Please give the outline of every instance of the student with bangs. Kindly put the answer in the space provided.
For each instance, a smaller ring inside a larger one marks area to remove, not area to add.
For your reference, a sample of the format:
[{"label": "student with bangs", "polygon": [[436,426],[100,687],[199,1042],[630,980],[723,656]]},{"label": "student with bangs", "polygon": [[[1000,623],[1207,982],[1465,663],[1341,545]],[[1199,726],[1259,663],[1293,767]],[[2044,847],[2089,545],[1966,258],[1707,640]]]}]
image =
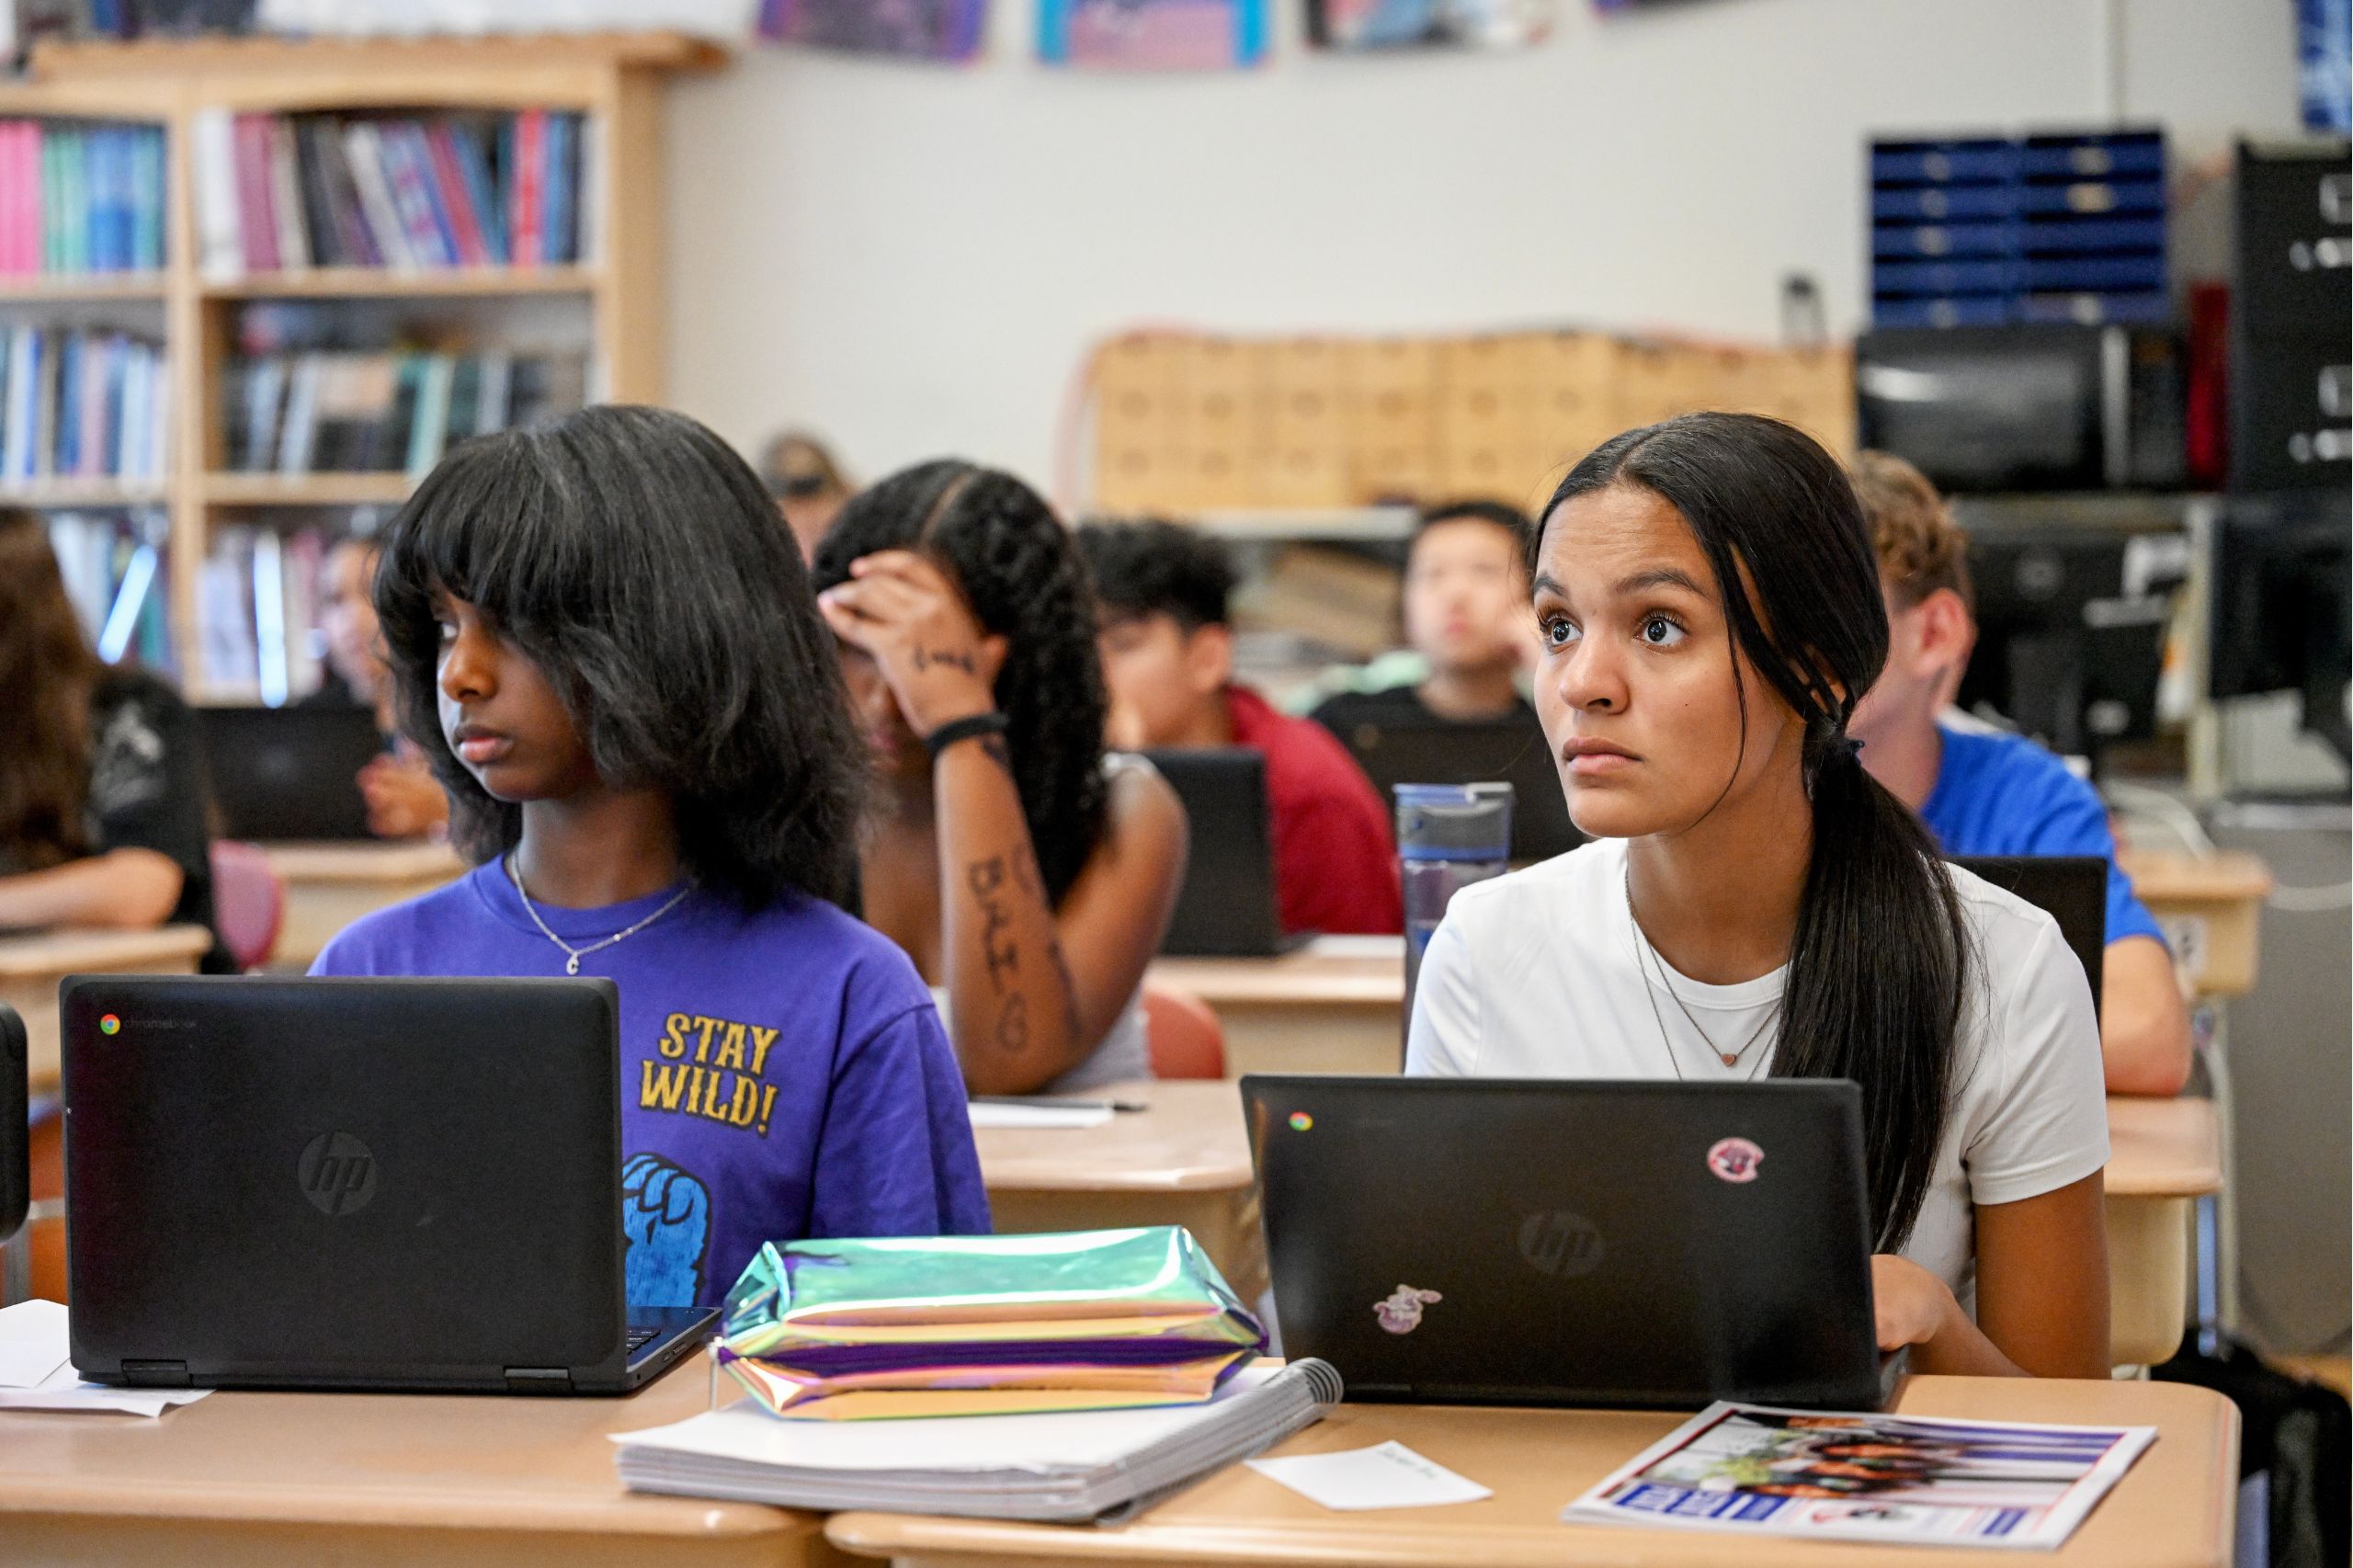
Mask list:
[{"label": "student with bangs", "polygon": [[2102,1173],[2109,1153],[2098,1039],[2086,979],[2047,914],[1946,863],[1917,818],[1862,767],[1847,724],[1888,657],[1889,630],[1870,539],[1848,481],[1832,456],[1793,427],[1753,415],[1700,413],[1623,434],[1595,449],[1561,482],[1539,525],[1532,597],[1541,642],[1536,702],[1575,824],[1596,841],[1548,863],[1461,890],[1427,949],[1410,1028],[1407,1069],[1414,1074],[1735,1082],[1760,1077],[1852,1079],[1861,1089],[1878,1339],[1925,1373],[2106,1377],[2109,1347]]},{"label": "student with bangs", "polygon": [[1045,501],[1014,477],[961,461],[938,460],[892,475],[850,499],[817,549],[813,569],[879,778],[860,864],[864,913],[938,987],[968,1086],[975,1093],[1022,1094],[1150,1077],[1140,986],[1166,926],[1185,866],[1187,824],[1174,790],[1142,758],[1104,752],[1106,694],[1096,645],[1094,597],[1077,544]]},{"label": "student with bangs", "polygon": [[796,550],[747,465],[699,424],[657,409],[601,407],[458,448],[426,478],[387,530],[374,591],[404,727],[449,792],[452,840],[478,864],[452,885],[362,920],[334,939],[313,969],[326,975],[610,976],[620,989],[627,1293],[635,1306],[716,1305],[762,1243],[812,1237],[985,1233],[990,1225],[957,1068],[930,999],[903,953],[835,905],[851,890],[860,797],[856,742],[835,656]]}]

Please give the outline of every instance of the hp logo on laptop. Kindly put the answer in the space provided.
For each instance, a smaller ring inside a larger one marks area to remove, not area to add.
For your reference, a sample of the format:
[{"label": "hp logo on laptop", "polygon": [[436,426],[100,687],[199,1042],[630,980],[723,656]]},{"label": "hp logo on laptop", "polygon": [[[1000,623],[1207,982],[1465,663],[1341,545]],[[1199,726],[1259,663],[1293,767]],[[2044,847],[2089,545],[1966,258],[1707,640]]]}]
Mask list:
[{"label": "hp logo on laptop", "polygon": [[1531,1213],[1523,1222],[1518,1237],[1520,1255],[1533,1268],[1552,1278],[1574,1278],[1594,1271],[1602,1262],[1605,1250],[1602,1234],[1591,1221],[1572,1210]]},{"label": "hp logo on laptop", "polygon": [[313,1206],[331,1217],[354,1213],[369,1204],[376,1189],[376,1161],[369,1148],[358,1139],[345,1132],[320,1133],[306,1145],[297,1169],[302,1194]]}]

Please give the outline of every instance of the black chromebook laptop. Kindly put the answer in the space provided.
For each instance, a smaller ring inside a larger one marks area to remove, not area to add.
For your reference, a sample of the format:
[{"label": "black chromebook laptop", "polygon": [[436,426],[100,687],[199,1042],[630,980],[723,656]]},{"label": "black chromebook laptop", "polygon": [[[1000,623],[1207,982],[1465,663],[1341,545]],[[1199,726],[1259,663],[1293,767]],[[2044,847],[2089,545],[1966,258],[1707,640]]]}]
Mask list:
[{"label": "black chromebook laptop", "polygon": [[625,1306],[617,993],[609,980],[319,979],[72,976],[61,987],[72,1360],[85,1379],[131,1385],[612,1394],[638,1388],[694,1347],[716,1314],[692,1308],[633,1313]]},{"label": "black chromebook laptop", "polygon": [[1532,722],[1499,721],[1470,722],[1358,724],[1336,732],[1387,803],[1399,784],[1471,784],[1498,780],[1511,784],[1514,794],[1508,857],[1516,865],[1541,861],[1570,851],[1586,841],[1569,816],[1562,783],[1543,732]]},{"label": "black chromebook laptop", "polygon": [[222,816],[222,836],[244,840],[363,840],[370,837],[366,801],[357,779],[360,770],[385,750],[372,710],[363,707],[202,707],[197,712],[202,751],[213,799]]},{"label": "black chromebook laptop", "polygon": [[1185,807],[1188,823],[1188,855],[1186,874],[1160,949],[1165,956],[1270,957],[1307,940],[1307,935],[1285,936],[1279,924],[1263,754],[1245,747],[1154,750],[1143,754],[1172,786]]},{"label": "black chromebook laptop", "polygon": [[1733,1085],[1251,1074],[1242,1080],[1284,1354],[1329,1360],[1357,1401],[1696,1407],[1716,1399],[1825,1408],[1878,1409],[1901,1368],[1876,1349],[1859,1089],[1846,1081],[1776,1081]]},{"label": "black chromebook laptop", "polygon": [[2021,856],[2014,857],[1952,857],[1950,862],[2050,913],[2060,926],[2062,937],[2085,968],[2097,1017],[2102,1003],[2109,862],[2097,856]]}]

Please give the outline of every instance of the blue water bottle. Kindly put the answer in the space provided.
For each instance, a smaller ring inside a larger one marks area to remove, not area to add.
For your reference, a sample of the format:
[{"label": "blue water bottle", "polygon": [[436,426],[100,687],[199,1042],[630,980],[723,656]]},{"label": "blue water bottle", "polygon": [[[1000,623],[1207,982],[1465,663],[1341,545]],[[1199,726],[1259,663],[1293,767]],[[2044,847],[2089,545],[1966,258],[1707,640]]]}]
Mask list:
[{"label": "blue water bottle", "polygon": [[1461,785],[1398,784],[1394,790],[1405,932],[1405,1016],[1409,1021],[1421,959],[1456,890],[1503,873],[1507,866],[1514,790],[1507,782]]}]

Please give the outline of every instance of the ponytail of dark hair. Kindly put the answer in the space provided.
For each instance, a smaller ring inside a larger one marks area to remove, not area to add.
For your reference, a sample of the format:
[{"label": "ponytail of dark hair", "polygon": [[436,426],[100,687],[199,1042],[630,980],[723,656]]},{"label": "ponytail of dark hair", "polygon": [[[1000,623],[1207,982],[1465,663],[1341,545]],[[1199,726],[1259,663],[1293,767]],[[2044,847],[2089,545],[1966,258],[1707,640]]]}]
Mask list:
[{"label": "ponytail of dark hair", "polygon": [[[1802,765],[1812,810],[1812,850],[1782,994],[1774,1077],[1849,1079],[1860,1085],[1870,1199],[1881,1251],[1897,1251],[1909,1236],[1932,1178],[1953,1081],[1956,1041],[1973,957],[1961,906],[1935,842],[1915,815],[1866,771],[1845,728],[1856,703],[1882,670],[1890,635],[1871,540],[1848,479],[1832,456],[1796,427],[1757,415],[1701,412],[1625,433],[1597,448],[1564,478],[1545,508],[1547,521],[1570,498],[1622,484],[1651,491],[1677,507],[1710,560],[1737,648],[1805,724]],[[1739,690],[1745,746],[1748,695]]]}]

